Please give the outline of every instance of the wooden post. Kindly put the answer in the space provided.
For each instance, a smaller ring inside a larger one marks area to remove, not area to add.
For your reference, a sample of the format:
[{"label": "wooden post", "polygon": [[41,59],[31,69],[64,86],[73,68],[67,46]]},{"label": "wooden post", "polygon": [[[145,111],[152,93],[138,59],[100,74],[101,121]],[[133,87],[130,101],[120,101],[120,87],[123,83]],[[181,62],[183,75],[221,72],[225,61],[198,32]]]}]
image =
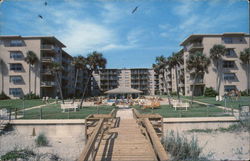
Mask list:
[{"label": "wooden post", "polygon": [[15,108],[15,119],[17,119],[17,108]]},{"label": "wooden post", "polygon": [[40,107],[40,119],[42,119],[43,118],[42,113],[42,107]]},{"label": "wooden post", "polygon": [[208,118],[208,109],[209,105],[207,105],[206,112]]},{"label": "wooden post", "polygon": [[11,121],[11,112],[12,112],[10,107],[9,110],[9,121]]}]

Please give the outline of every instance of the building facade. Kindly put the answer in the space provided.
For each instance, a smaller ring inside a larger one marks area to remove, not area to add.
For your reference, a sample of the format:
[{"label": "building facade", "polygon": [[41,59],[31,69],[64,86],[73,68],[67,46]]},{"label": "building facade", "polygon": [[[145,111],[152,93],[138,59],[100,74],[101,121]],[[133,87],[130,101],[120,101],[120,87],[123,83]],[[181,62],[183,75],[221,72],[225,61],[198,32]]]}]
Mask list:
[{"label": "building facade", "polygon": [[[72,85],[72,75],[74,71],[70,66],[71,60],[72,62],[72,57],[61,49],[65,47],[65,45],[54,37],[47,36],[35,37],[31,36],[27,37],[17,36],[0,36],[0,51],[1,67],[0,76],[1,78],[0,91],[12,98],[18,98],[24,95],[29,93],[29,87],[31,90],[31,92],[42,97],[43,96],[47,96],[52,97],[59,96],[59,91],[58,86],[56,82],[55,75],[51,71],[51,63],[56,62],[64,66],[63,71],[59,73],[59,82],[63,84],[62,89],[63,87],[64,95],[66,96],[70,94]],[[27,51],[31,51],[35,53],[38,59],[38,60],[35,64],[31,66],[30,83],[30,88],[29,85],[29,65],[24,60],[27,55]]]},{"label": "building facade", "polygon": [[155,95],[157,91],[159,91],[159,83],[158,77],[154,71],[153,69],[143,68],[134,68],[130,69],[105,69],[101,71],[97,74],[93,74],[94,81],[91,82],[96,82],[95,91],[96,95],[98,92],[102,93],[109,90],[120,87],[127,87],[137,89],[142,91],[144,95]]},{"label": "building facade", "polygon": [[[178,52],[182,52],[183,56],[184,64],[177,67],[177,72],[173,69],[166,68],[165,74],[167,80],[167,84],[165,87],[163,83],[160,87],[160,91],[165,91],[169,88],[168,92],[177,92],[177,83],[180,90],[180,94],[188,96],[192,95],[192,89],[195,85],[194,95],[203,95],[206,87],[212,87],[215,91],[219,83],[219,91],[220,95],[224,95],[224,93],[232,90],[236,90],[243,91],[247,90],[247,67],[239,58],[241,53],[245,48],[249,48],[249,41],[250,37],[249,34],[241,33],[225,33],[221,34],[197,34],[191,35],[187,38],[180,44],[183,48]],[[186,67],[188,58],[190,54],[200,51],[204,54],[210,59],[210,50],[213,46],[219,44],[224,45],[227,51],[223,57],[219,64],[219,71],[211,58],[211,63],[208,68],[208,72],[203,75],[200,75],[196,82],[194,82],[194,75],[188,71]],[[216,79],[217,77],[217,70],[219,75],[218,84]],[[176,72],[177,73],[178,83],[176,77]]]}]

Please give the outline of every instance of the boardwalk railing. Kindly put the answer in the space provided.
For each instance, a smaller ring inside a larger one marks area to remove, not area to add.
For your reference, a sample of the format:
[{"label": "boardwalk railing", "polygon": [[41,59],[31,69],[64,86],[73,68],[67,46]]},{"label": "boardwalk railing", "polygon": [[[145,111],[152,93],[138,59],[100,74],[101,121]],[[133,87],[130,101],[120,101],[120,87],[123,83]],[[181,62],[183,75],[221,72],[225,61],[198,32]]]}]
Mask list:
[{"label": "boardwalk railing", "polygon": [[98,121],[98,122],[97,126],[95,128],[93,133],[90,137],[83,151],[80,156],[79,161],[82,161],[95,160],[95,157],[99,146],[103,136],[104,132],[105,131],[103,127],[104,121],[106,119],[102,118]]},{"label": "boardwalk railing", "polygon": [[168,157],[166,152],[162,144],[161,144],[160,140],[155,131],[151,123],[148,118],[144,118],[142,121],[142,125],[145,129],[146,131],[146,135],[150,141],[151,144],[153,148],[158,160],[161,161],[167,161],[168,159]]},{"label": "boardwalk railing", "polygon": [[[116,117],[116,110],[114,109],[108,114],[97,114],[89,115],[85,120],[85,133],[86,145],[78,160],[79,161],[87,161],[91,160],[91,161],[95,160],[96,154],[97,152],[102,139],[105,131],[109,128],[111,124]],[[90,129],[91,127],[92,129],[92,130]]]},{"label": "boardwalk railing", "polygon": [[116,113],[117,111],[118,110],[114,109],[108,114],[96,114],[88,115],[90,116],[86,117],[85,122],[85,139],[88,140],[89,136],[93,133],[93,129],[90,128],[96,127],[98,121],[102,118],[108,119],[107,120],[109,125],[111,124],[116,117]]},{"label": "boardwalk railing", "polygon": [[[132,109],[134,118],[137,119],[143,128],[145,130],[143,130],[153,149],[157,158],[157,160],[162,161],[167,161],[168,159],[167,153],[166,152],[163,146],[160,141],[160,139],[157,134],[158,134],[157,130],[163,130],[163,124],[162,117],[156,114],[140,114],[136,109]],[[150,122],[150,118],[152,121],[159,120],[160,120],[160,125],[154,125]]]}]

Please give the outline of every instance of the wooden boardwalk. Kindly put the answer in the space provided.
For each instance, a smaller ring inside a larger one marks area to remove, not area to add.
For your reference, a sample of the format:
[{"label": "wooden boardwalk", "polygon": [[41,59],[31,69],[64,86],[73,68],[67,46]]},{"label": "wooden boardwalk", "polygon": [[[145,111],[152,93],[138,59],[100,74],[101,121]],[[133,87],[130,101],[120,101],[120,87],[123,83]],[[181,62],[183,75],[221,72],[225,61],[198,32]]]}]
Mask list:
[{"label": "wooden boardwalk", "polygon": [[[92,140],[96,140],[96,144],[91,145],[89,143],[86,148],[92,146],[92,157],[85,160],[106,161],[158,161],[159,157],[157,158],[156,150],[152,144],[146,131],[141,124],[137,122],[139,121],[133,117],[132,109],[125,109],[123,110],[118,110],[116,120],[110,125],[105,128],[109,130],[107,130],[101,134],[95,138],[93,138],[95,134],[91,134],[90,138],[89,136],[90,143],[92,138]],[[83,152],[82,156],[89,154],[91,156],[86,150],[85,153]],[[100,127],[106,127],[104,122],[102,126],[100,122]],[[159,143],[159,138],[155,132],[155,135]],[[78,160],[84,160],[83,158]],[[162,150],[157,150],[160,151]]]},{"label": "wooden boardwalk", "polygon": [[154,161],[155,159],[155,155],[153,150],[147,139],[145,137],[141,132],[139,125],[137,124],[135,119],[121,119],[119,123],[119,126],[113,129],[109,130],[109,135],[104,136],[97,153],[96,160],[97,161],[122,161],[120,160],[129,161]]}]

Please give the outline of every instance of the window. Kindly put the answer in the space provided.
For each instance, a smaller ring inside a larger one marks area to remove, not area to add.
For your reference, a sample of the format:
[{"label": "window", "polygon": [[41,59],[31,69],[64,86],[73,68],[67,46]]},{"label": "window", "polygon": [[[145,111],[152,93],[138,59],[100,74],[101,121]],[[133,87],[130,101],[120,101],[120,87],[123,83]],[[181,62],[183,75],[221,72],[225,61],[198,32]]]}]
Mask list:
[{"label": "window", "polygon": [[230,85],[228,86],[224,86],[224,90],[225,92],[229,92],[236,89],[236,86],[234,85]]},{"label": "window", "polygon": [[224,80],[235,80],[236,78],[236,77],[235,73],[224,73]]},{"label": "window", "polygon": [[235,49],[227,49],[226,56],[234,56],[234,52],[235,54],[234,50]]},{"label": "window", "polygon": [[234,61],[223,61],[223,67],[226,68],[234,68]]},{"label": "window", "polygon": [[22,89],[20,88],[10,88],[9,91],[9,95],[18,96],[20,96],[22,93]]},{"label": "window", "polygon": [[17,71],[22,71],[22,64],[10,64],[10,70]]},{"label": "window", "polygon": [[23,44],[22,40],[11,40],[10,42],[10,46],[23,46]]},{"label": "window", "polygon": [[23,57],[23,55],[21,51],[11,51],[10,54],[10,58],[17,59],[22,59]]},{"label": "window", "polygon": [[223,39],[225,44],[226,42],[227,44],[230,43],[228,44],[233,43],[233,38],[231,37],[224,37]]},{"label": "window", "polygon": [[15,84],[19,84],[23,82],[23,80],[21,76],[10,76],[10,80],[9,81]]}]

